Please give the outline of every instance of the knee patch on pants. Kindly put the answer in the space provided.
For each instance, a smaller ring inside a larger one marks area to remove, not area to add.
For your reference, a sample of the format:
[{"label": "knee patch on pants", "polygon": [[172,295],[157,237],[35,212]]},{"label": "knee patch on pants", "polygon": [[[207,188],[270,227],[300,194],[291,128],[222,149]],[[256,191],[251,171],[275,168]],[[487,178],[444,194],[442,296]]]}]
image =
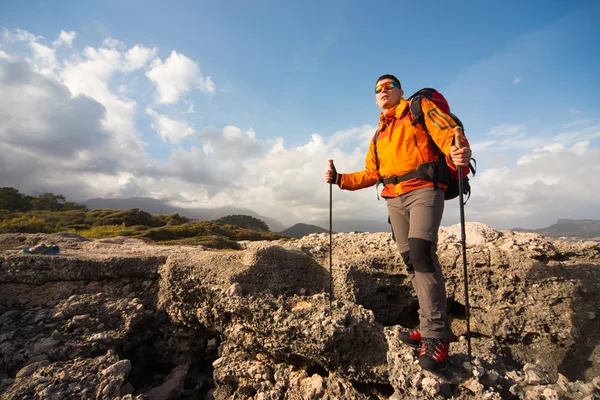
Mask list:
[{"label": "knee patch on pants", "polygon": [[410,252],[408,251],[401,253],[401,256],[406,266],[407,272],[412,273],[414,273],[414,268],[412,262],[410,258]]},{"label": "knee patch on pants", "polygon": [[410,252],[410,260],[415,271],[422,272],[431,273],[435,271],[433,260],[431,254],[432,247],[432,243],[433,242],[418,238],[409,238],[408,240]]}]

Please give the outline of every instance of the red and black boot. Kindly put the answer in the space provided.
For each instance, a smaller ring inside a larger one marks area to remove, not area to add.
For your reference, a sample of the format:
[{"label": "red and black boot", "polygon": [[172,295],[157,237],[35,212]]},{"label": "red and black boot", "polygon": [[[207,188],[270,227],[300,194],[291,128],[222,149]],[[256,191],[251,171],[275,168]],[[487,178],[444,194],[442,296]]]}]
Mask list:
[{"label": "red and black boot", "polygon": [[410,331],[399,332],[399,339],[400,341],[413,347],[419,347],[421,344],[422,337],[420,332],[419,327],[417,327]]},{"label": "red and black boot", "polygon": [[436,338],[422,338],[419,359],[419,364],[424,370],[433,371],[439,371],[445,369],[448,363],[448,358],[449,346],[447,340]]}]

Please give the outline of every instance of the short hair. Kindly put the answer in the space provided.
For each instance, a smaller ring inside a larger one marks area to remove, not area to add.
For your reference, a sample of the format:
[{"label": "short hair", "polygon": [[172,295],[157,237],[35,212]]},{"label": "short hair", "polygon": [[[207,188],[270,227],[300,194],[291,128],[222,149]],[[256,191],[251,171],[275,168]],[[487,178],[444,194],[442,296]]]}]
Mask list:
[{"label": "short hair", "polygon": [[385,74],[381,76],[376,80],[376,84],[380,81],[386,79],[392,80],[393,82],[397,84],[400,89],[401,89],[401,84],[399,80],[393,75],[389,74]]}]

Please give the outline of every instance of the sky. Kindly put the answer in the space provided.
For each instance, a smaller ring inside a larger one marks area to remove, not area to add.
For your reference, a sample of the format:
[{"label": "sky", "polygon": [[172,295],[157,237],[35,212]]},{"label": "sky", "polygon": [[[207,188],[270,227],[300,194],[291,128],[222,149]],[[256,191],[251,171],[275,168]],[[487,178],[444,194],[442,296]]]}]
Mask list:
[{"label": "sky", "polygon": [[[70,202],[94,198],[152,197],[179,207],[242,207],[289,225],[299,222],[322,224],[329,219],[329,186],[323,176],[330,158],[341,174],[363,170],[367,148],[380,116],[373,89],[378,76],[388,73],[398,76],[407,96],[423,87],[433,87],[443,93],[463,123],[477,163],[477,174],[471,178],[472,193],[465,207],[465,218],[500,229],[545,227],[561,219],[600,219],[600,44],[600,1],[461,1],[449,8],[447,2],[315,1],[199,1],[107,0],[100,2],[3,0],[0,4],[0,186],[10,186],[28,194],[51,192],[65,195]],[[387,220],[387,208],[373,187],[351,192],[333,188],[332,202],[334,222],[344,220]],[[458,200],[445,202],[444,226],[459,223]]]}]

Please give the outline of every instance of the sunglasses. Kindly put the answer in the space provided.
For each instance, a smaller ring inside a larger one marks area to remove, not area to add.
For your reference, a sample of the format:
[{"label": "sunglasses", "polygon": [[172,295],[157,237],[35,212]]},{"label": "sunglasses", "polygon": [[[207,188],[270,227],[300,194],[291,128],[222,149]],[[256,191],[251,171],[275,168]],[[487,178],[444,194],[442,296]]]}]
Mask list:
[{"label": "sunglasses", "polygon": [[381,92],[384,89],[390,90],[399,86],[394,82],[390,81],[391,82],[387,82],[377,85],[375,88],[375,93],[377,94]]}]

